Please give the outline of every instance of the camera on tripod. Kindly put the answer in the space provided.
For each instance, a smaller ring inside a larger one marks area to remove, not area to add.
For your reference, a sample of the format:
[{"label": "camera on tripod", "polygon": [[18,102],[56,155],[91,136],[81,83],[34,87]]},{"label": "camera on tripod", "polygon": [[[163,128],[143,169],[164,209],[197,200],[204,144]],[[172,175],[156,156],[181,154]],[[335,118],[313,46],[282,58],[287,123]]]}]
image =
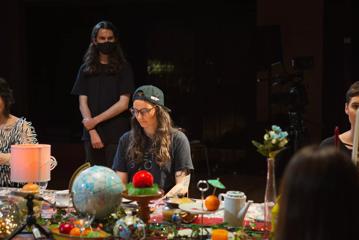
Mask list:
[{"label": "camera on tripod", "polygon": [[272,103],[279,105],[287,109],[287,115],[289,123],[288,132],[292,139],[291,143],[294,150],[298,149],[302,144],[305,133],[305,129],[303,121],[303,115],[308,104],[308,98],[304,82],[304,71],[313,68],[313,57],[296,57],[291,60],[291,67],[292,71],[290,73],[286,71],[284,65],[280,62],[272,64],[271,68],[272,70],[272,79],[271,84],[272,88],[280,88],[281,92],[276,89],[277,93],[272,95]]},{"label": "camera on tripod", "polygon": [[304,71],[313,68],[313,57],[295,57],[290,61],[293,72],[289,74],[285,69],[284,65],[280,62],[274,63],[271,65],[272,73],[272,87],[281,86],[285,86],[287,90],[285,93],[281,93],[280,96],[273,96],[274,102],[288,107],[288,111],[293,112],[304,113],[306,105],[308,104],[308,99],[304,83]]}]

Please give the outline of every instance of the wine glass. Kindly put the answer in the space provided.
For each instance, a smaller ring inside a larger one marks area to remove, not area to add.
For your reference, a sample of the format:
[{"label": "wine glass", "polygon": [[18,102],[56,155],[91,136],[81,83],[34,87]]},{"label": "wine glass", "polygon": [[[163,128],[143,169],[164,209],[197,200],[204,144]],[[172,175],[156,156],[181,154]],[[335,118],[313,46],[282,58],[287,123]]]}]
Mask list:
[{"label": "wine glass", "polygon": [[48,185],[48,181],[43,181],[45,182],[39,182],[35,183],[40,187],[40,194],[43,195],[45,190],[46,190],[46,189]]}]

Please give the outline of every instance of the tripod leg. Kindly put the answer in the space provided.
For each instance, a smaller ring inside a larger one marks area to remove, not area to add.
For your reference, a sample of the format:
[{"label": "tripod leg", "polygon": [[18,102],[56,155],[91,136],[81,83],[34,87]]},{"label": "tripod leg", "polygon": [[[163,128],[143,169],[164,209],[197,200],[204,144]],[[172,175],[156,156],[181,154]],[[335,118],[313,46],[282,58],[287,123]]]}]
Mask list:
[{"label": "tripod leg", "polygon": [[28,224],[23,224],[23,225],[16,229],[7,239],[8,240],[10,240],[14,238],[15,236],[19,234],[24,230],[27,225]]},{"label": "tripod leg", "polygon": [[44,234],[48,239],[51,235],[51,232],[50,232],[45,229],[40,225],[37,223],[33,224],[39,229],[42,234]]}]

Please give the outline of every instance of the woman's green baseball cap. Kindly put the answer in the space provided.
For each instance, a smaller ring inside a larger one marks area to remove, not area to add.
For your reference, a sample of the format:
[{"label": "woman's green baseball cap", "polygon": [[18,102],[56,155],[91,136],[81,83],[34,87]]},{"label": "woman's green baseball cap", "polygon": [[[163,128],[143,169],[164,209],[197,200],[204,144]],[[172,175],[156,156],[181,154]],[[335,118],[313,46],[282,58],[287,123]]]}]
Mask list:
[{"label": "woman's green baseball cap", "polygon": [[164,105],[164,95],[162,90],[155,86],[151,85],[143,85],[136,89],[134,93],[132,98],[132,102],[134,102],[136,100],[143,100],[162,107],[167,111],[170,112],[171,110]]}]

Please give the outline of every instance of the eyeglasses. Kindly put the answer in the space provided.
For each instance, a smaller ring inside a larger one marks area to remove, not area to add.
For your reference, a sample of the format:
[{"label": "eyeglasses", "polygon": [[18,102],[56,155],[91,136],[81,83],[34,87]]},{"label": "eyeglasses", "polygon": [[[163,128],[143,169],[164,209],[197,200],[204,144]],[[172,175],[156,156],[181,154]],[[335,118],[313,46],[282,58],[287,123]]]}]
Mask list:
[{"label": "eyeglasses", "polygon": [[129,109],[132,115],[136,117],[140,114],[141,114],[141,116],[145,117],[151,110],[155,108],[156,107],[151,107],[153,108],[143,108],[139,110],[135,109],[136,108],[131,108]]}]

